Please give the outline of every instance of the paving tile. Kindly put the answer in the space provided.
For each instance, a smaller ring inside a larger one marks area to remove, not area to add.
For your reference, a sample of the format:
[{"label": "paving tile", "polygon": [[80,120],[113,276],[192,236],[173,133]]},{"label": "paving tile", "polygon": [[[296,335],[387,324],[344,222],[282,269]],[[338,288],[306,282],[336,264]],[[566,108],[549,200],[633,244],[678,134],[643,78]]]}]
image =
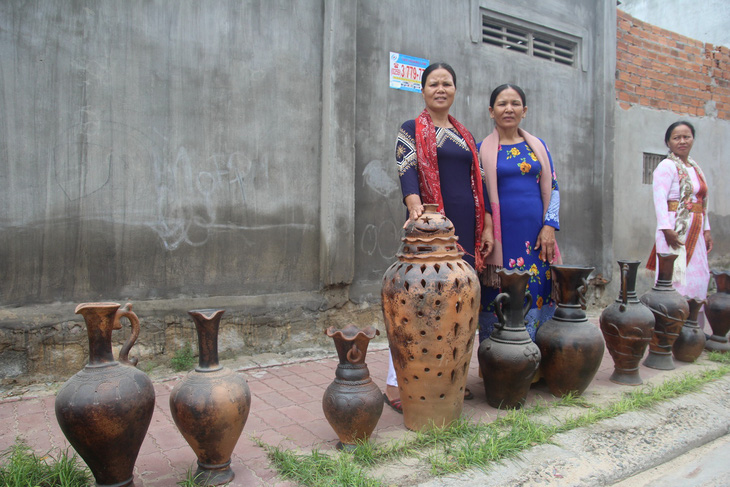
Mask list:
[{"label": "paving tile", "polygon": [[256,407],[256,411],[261,408],[277,408],[292,405],[296,402],[286,396],[291,389],[284,391],[273,391],[256,395],[255,402],[252,397],[252,409]]},{"label": "paving tile", "polygon": [[306,409],[297,405],[293,405],[279,408],[278,411],[283,414],[290,418],[293,422],[298,423],[310,421],[317,419],[322,416],[313,414]]},{"label": "paving tile", "polygon": [[320,438],[309,431],[300,424],[294,424],[282,427],[278,429],[280,433],[289,439],[299,447],[310,447],[314,444],[319,442]]},{"label": "paving tile", "polygon": [[271,428],[276,428],[287,425],[292,424],[293,420],[285,415],[281,413],[275,408],[269,408],[271,409],[259,410],[255,413],[263,422],[265,424]]}]

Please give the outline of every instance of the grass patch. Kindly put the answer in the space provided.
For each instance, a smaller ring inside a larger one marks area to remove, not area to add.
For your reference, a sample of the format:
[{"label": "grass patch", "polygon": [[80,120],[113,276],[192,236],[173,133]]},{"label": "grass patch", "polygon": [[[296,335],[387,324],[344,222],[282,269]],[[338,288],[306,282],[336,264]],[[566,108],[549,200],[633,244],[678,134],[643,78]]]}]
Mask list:
[{"label": "grass patch", "polygon": [[24,440],[18,438],[14,444],[0,454],[0,485],[11,487],[84,487],[92,485],[92,478],[90,472],[83,465],[75,453],[70,454],[69,450],[61,451],[57,458],[48,453],[39,457],[27,444]]},{"label": "grass patch", "polygon": [[171,367],[174,371],[179,372],[188,371],[192,369],[197,362],[192,345],[187,341],[184,346],[176,351],[172,358],[170,359]]},{"label": "grass patch", "polygon": [[[445,428],[436,428],[411,435],[404,439],[379,445],[368,442],[360,444],[351,452],[334,452],[327,454],[315,450],[310,454],[300,454],[267,445],[259,439],[253,439],[265,450],[282,477],[306,486],[382,486],[381,482],[368,476],[368,470],[372,467],[407,457],[424,459],[429,464],[431,473],[436,476],[463,471],[470,468],[487,469],[495,462],[514,457],[534,446],[550,443],[556,434],[591,425],[626,413],[650,408],[664,401],[700,390],[703,386],[730,373],[730,354],[711,352],[708,358],[718,364],[701,372],[671,378],[659,385],[650,385],[627,392],[616,402],[603,406],[591,405],[582,397],[569,394],[551,403],[544,402],[528,408],[510,411],[490,423],[475,422],[461,418]],[[545,424],[544,413],[559,407],[584,408],[585,412],[572,414],[561,420],[553,418],[552,424]]]}]

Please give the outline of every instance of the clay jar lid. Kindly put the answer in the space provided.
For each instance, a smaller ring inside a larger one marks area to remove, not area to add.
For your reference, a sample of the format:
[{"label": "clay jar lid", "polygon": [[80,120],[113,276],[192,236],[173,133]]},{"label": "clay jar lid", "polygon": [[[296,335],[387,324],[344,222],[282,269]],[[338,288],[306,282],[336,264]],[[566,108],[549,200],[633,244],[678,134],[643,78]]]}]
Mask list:
[{"label": "clay jar lid", "polygon": [[453,223],[438,211],[438,204],[425,204],[423,213],[417,220],[409,222],[405,230],[405,235],[402,239],[402,244],[397,256],[400,260],[411,261],[419,261],[435,259],[442,260],[460,260],[464,253],[459,251],[457,244],[458,237],[455,235]]}]

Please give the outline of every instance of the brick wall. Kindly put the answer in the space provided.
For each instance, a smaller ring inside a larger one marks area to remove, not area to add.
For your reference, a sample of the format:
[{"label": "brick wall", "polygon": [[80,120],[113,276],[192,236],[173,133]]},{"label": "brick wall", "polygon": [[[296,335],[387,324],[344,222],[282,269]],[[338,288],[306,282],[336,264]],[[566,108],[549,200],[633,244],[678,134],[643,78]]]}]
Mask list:
[{"label": "brick wall", "polygon": [[633,106],[642,106],[694,116],[709,116],[730,121],[730,48],[723,46],[716,46],[686,37],[641,21],[619,10],[617,14],[617,41],[616,98],[622,108],[627,109]]}]

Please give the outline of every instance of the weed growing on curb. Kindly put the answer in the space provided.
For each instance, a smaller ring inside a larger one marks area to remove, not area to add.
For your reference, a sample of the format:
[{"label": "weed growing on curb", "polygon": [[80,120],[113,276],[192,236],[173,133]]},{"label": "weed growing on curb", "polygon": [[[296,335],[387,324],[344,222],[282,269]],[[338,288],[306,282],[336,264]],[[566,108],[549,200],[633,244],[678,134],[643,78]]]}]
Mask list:
[{"label": "weed growing on curb", "polygon": [[85,487],[92,484],[91,473],[82,465],[80,460],[75,453],[69,454],[69,450],[63,451],[56,457],[51,456],[50,452],[40,457],[21,438],[17,438],[15,444],[0,453],[0,485],[11,487],[40,486],[47,487]]},{"label": "weed growing on curb", "polygon": [[[708,358],[720,364],[694,374],[688,374],[668,379],[660,385],[650,385],[625,393],[620,400],[605,406],[593,406],[579,396],[567,395],[551,403],[541,403],[529,408],[510,411],[490,423],[474,422],[461,418],[445,428],[433,428],[398,441],[382,445],[370,443],[359,444],[352,453],[341,453],[324,454],[316,450],[310,455],[297,454],[275,447],[270,446],[255,438],[255,442],[265,450],[275,467],[283,477],[308,486],[333,486],[337,485],[380,486],[381,482],[367,476],[367,468],[404,457],[424,458],[430,465],[431,473],[436,476],[463,471],[470,468],[488,469],[493,462],[514,457],[534,446],[550,443],[554,435],[583,427],[630,412],[650,408],[664,401],[697,391],[703,386],[730,373],[730,355],[710,353]],[[555,420],[556,424],[545,424],[533,418],[556,407],[581,407],[586,409],[585,413],[572,415],[563,420]]]},{"label": "weed growing on curb", "polygon": [[194,353],[192,345],[187,341],[182,348],[178,349],[170,360],[172,369],[177,372],[190,371],[196,363],[196,359]]}]

